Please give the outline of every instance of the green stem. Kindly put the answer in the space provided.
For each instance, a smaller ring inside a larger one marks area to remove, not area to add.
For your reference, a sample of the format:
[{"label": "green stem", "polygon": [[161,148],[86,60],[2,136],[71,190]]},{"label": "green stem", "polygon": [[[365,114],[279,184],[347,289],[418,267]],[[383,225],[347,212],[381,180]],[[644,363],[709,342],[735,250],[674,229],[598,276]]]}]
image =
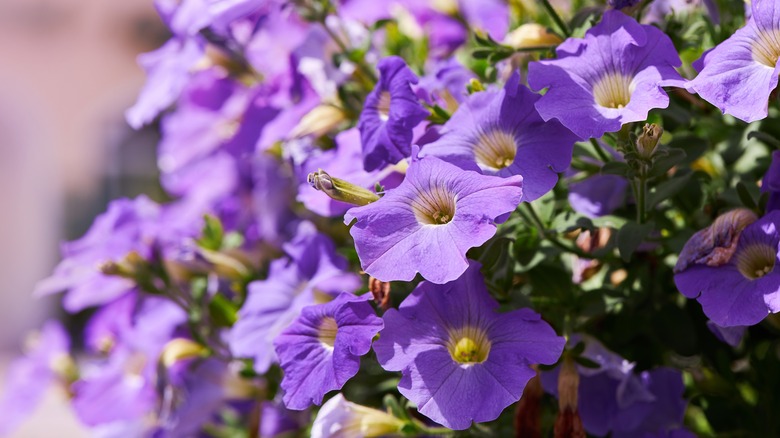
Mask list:
[{"label": "green stem", "polygon": [[640,224],[644,223],[646,213],[647,181],[646,177],[640,176],[637,180],[636,188],[637,206],[637,222]]},{"label": "green stem", "polygon": [[571,36],[571,32],[568,27],[562,19],[554,9],[548,0],[542,0],[543,5],[551,17],[564,35],[567,38]]},{"label": "green stem", "polygon": [[565,252],[568,252],[576,255],[582,258],[595,259],[599,258],[594,255],[586,252],[577,247],[568,245],[560,241],[555,234],[550,233],[546,228],[530,203],[524,203],[532,222],[540,232],[541,236],[557,247]]},{"label": "green stem", "polygon": [[611,157],[607,154],[595,138],[591,138],[590,141],[594,148],[597,154],[604,164],[605,163],[612,161]]},{"label": "green stem", "polygon": [[[344,54],[348,55],[351,53],[351,49],[344,43],[338,35],[329,28],[323,19],[320,23],[326,32],[330,37],[339,47]],[[373,71],[369,66],[364,63],[366,62],[362,59],[359,61],[354,61],[357,65],[363,72],[373,83],[377,83],[377,78]],[[352,60],[351,58],[348,59]]]}]

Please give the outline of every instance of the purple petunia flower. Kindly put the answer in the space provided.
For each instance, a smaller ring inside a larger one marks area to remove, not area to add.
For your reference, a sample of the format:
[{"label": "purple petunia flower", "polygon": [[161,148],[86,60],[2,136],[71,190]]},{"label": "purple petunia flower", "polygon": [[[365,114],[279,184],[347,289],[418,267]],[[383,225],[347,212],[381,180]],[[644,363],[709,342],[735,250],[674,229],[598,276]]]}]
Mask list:
[{"label": "purple petunia flower", "polygon": [[267,279],[249,283],[247,300],[238,313],[239,319],[232,328],[229,341],[232,353],[237,357],[246,357],[255,359],[254,367],[258,372],[264,373],[277,359],[273,349],[273,341],[283,330],[293,322],[303,308],[323,299],[316,295],[321,294],[332,296],[342,292],[352,292],[360,286],[360,280],[357,275],[347,272],[347,261],[335,253],[335,245],[328,237],[317,232],[311,223],[304,222],[300,225],[295,239],[283,248],[290,258],[272,261]]},{"label": "purple petunia flower", "polygon": [[484,244],[496,231],[496,224],[504,221],[522,200],[522,176],[500,178],[463,170],[436,157],[412,160],[404,181],[377,201],[367,205],[350,209],[345,216],[346,224],[357,218],[351,230],[363,270],[382,281],[411,280],[419,272],[426,280],[440,284],[457,279],[468,267],[466,250]]},{"label": "purple petunia flower", "polygon": [[478,170],[485,174],[502,176],[523,175],[524,201],[533,201],[547,192],[558,182],[557,173],[565,170],[570,164],[573,144],[577,141],[577,137],[555,120],[544,122],[533,106],[540,97],[519,84],[519,74],[514,74],[501,91],[485,91],[471,95],[444,126],[441,138],[423,148],[421,155],[434,155],[463,168]]},{"label": "purple petunia flower", "polygon": [[747,330],[747,326],[742,326],[722,327],[716,324],[712,321],[707,321],[706,326],[719,340],[735,348],[739,346]]},{"label": "purple petunia flower", "polygon": [[[104,320],[88,325],[87,339],[107,339],[102,344],[110,347],[110,355],[106,361],[95,361],[83,367],[84,372],[72,387],[74,395],[72,403],[76,414],[83,423],[92,427],[99,426],[138,427],[137,423],[156,410],[157,404],[157,361],[163,348],[186,318],[186,314],[173,302],[157,297],[139,295],[130,306],[126,297],[106,306],[105,310],[93,317]],[[130,322],[111,327],[104,321],[112,316]]]},{"label": "purple petunia flower", "polygon": [[704,312],[715,324],[725,327],[754,325],[764,319],[768,313],[780,311],[780,229],[780,211],[774,211],[751,223],[752,218],[740,215],[741,209],[720,216],[712,226],[695,234],[685,245],[675,268],[675,283],[682,294],[689,298],[696,298],[702,306]]},{"label": "purple petunia flower", "polygon": [[[692,437],[690,433],[682,427],[687,402],[683,397],[684,387],[680,371],[668,368],[660,368],[639,373],[633,372],[635,365],[607,349],[595,339],[574,334],[570,339],[569,345],[585,341],[585,349],[581,355],[599,365],[596,369],[577,365],[579,377],[578,396],[578,411],[586,432],[597,436],[628,437],[644,436],[663,437],[669,436]],[[558,379],[560,367],[541,374],[542,385],[548,393],[558,396]]]},{"label": "purple petunia flower", "polygon": [[400,57],[393,56],[382,59],[377,66],[380,72],[379,81],[374,89],[367,97],[358,122],[363,147],[364,167],[366,171],[371,171],[399,161],[411,155],[412,129],[430,115],[421,104],[410,85],[419,82],[417,77]]},{"label": "purple petunia flower", "polygon": [[204,55],[204,44],[195,38],[185,39],[174,38],[155,51],[143,54],[138,57],[138,63],[145,69],[147,76],[146,83],[133,107],[127,110],[125,115],[128,123],[133,128],[138,129],[150,122],[161,112],[174,103],[185,86],[191,74],[191,70]]},{"label": "purple petunia flower", "polygon": [[81,239],[63,244],[61,250],[64,259],[57,265],[53,275],[39,282],[35,290],[35,295],[43,295],[68,290],[63,302],[65,309],[72,313],[90,306],[106,303],[134,289],[135,285],[131,280],[121,277],[104,275],[100,269],[101,264],[110,261],[118,262],[133,251],[145,258],[151,257],[152,245],[158,233],[158,223],[164,210],[158,205],[143,195],[133,200],[123,199],[112,201],[106,212],[96,218],[90,229]]},{"label": "purple petunia flower", "polygon": [[772,154],[771,164],[767,172],[762,181],[761,191],[769,194],[768,201],[766,207],[766,211],[776,210],[780,209],[780,151],[774,151]]},{"label": "purple petunia flower", "polygon": [[2,398],[0,398],[0,436],[7,436],[23,422],[36,408],[43,398],[48,387],[58,381],[68,384],[68,380],[75,371],[75,366],[69,354],[70,341],[64,327],[57,321],[47,321],[24,356],[15,360],[9,367]]},{"label": "purple petunia flower", "polygon": [[360,364],[360,357],[370,351],[372,339],[383,327],[382,319],[377,316],[367,299],[371,298],[371,293],[359,297],[348,293],[342,293],[331,302],[303,308],[299,317],[276,338],[274,346],[284,373],[281,388],[285,391],[283,400],[289,409],[303,410],[313,404],[320,405],[325,394],[330,391],[341,389],[346,382],[358,372]]},{"label": "purple petunia flower", "polygon": [[778,59],[780,55],[780,41],[777,36],[780,31],[780,10],[777,6],[775,0],[754,0],[751,4],[752,16],[744,27],[738,30],[730,37],[706,53],[693,65],[701,72],[685,86],[689,91],[694,92],[724,112],[747,122],[763,119],[768,115],[768,102],[770,94],[778,85]]},{"label": "purple petunia flower", "polygon": [[472,262],[466,272],[459,279],[443,285],[423,281],[402,303],[398,310],[390,309],[384,314],[385,328],[374,345],[378,361],[387,371],[401,371],[403,376],[398,386],[400,393],[417,404],[419,412],[451,429],[466,429],[474,422],[492,421],[508,406],[519,399],[527,382],[536,374],[529,366],[534,363],[552,364],[559,358],[565,342],[539,315],[529,309],[522,309],[500,314],[496,312],[498,304],[488,293],[477,263]]},{"label": "purple petunia flower", "polygon": [[534,62],[529,65],[528,82],[532,89],[539,90],[550,87],[548,91],[535,105],[544,120],[556,118],[565,126],[582,138],[597,138],[608,132],[618,131],[624,123],[646,120],[649,110],[656,108],[667,108],[669,100],[662,86],[683,86],[683,80],[674,68],[681,65],[681,61],[670,39],[660,29],[647,25],[641,25],[632,18],[616,10],[608,10],[604,14],[601,22],[589,30],[583,39],[570,38],[556,48],[558,59]]}]

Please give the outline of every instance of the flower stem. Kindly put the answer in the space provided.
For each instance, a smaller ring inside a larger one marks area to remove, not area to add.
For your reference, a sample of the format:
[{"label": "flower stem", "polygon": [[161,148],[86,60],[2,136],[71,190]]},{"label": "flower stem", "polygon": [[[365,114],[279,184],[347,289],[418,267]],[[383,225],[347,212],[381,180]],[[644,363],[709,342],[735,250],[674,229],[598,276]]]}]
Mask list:
[{"label": "flower stem", "polygon": [[637,222],[640,224],[644,223],[645,218],[646,214],[647,183],[647,179],[644,175],[640,175],[637,179],[636,187],[637,209]]},{"label": "flower stem", "polygon": [[523,204],[525,206],[532,223],[537,227],[541,236],[557,247],[565,252],[568,252],[576,255],[581,258],[598,259],[599,257],[586,252],[575,246],[568,245],[560,241],[554,233],[550,233],[546,228],[540,218],[531,204],[527,202]]},{"label": "flower stem", "polygon": [[591,137],[590,141],[600,159],[605,163],[612,161],[610,156],[607,153],[601,146],[596,139],[592,138]]},{"label": "flower stem", "polygon": [[549,2],[549,0],[542,0],[543,5],[551,17],[564,35],[567,38],[571,36],[571,32],[568,27]]}]

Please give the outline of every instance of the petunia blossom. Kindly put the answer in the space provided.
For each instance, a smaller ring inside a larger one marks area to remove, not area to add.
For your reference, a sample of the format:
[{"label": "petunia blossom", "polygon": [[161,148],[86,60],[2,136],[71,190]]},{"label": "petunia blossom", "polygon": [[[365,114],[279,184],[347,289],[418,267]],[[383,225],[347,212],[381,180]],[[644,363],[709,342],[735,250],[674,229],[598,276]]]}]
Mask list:
[{"label": "petunia blossom", "polygon": [[572,149],[578,138],[556,120],[543,121],[534,106],[540,97],[519,83],[519,74],[514,74],[501,91],[485,91],[473,94],[463,103],[444,126],[441,137],[437,141],[424,146],[421,155],[434,155],[463,168],[478,170],[485,174],[501,176],[523,175],[524,200],[533,201],[547,192],[557,183],[559,173],[567,169],[571,161]]},{"label": "petunia blossom", "polygon": [[44,398],[46,392],[53,383],[62,383],[65,388],[75,376],[76,370],[75,365],[69,353],[70,341],[64,327],[57,321],[47,321],[29,345],[29,349],[24,356],[17,359],[8,366],[8,372],[0,401],[0,436],[7,436],[19,426],[28,416],[32,414]]},{"label": "petunia blossom", "polygon": [[694,65],[701,72],[685,86],[689,91],[694,92],[704,99],[717,107],[723,112],[747,122],[755,121],[767,117],[770,93],[777,87],[780,68],[778,61],[780,54],[780,42],[777,37],[780,32],[780,11],[775,0],[754,0],[751,4],[752,15],[745,26],[738,30],[730,37],[703,55]]},{"label": "petunia blossom", "polygon": [[468,268],[467,251],[486,242],[496,231],[496,224],[504,221],[522,200],[522,176],[517,175],[506,178],[482,175],[474,171],[463,170],[436,157],[427,157],[412,161],[404,181],[377,201],[367,205],[350,209],[345,216],[346,223],[358,220],[350,229],[363,270],[382,281],[411,280],[418,272],[427,280],[440,284],[455,280]]},{"label": "petunia blossom", "polygon": [[284,373],[280,387],[285,391],[283,400],[289,409],[302,410],[314,404],[319,405],[327,392],[339,389],[359,371],[360,358],[370,350],[373,338],[383,327],[382,319],[377,316],[367,300],[372,294],[357,296],[347,293],[342,293],[332,301],[327,303],[303,308],[299,317],[278,336],[274,342],[275,349]]},{"label": "petunia blossom", "polygon": [[381,60],[378,65],[380,74],[379,81],[374,89],[367,97],[358,123],[363,147],[364,167],[366,171],[372,171],[390,164],[394,164],[410,156],[413,135],[412,130],[430,114],[422,105],[410,85],[418,83],[418,78],[400,57],[392,56]]},{"label": "petunia blossom", "polygon": [[247,300],[238,313],[239,319],[231,330],[229,340],[231,352],[237,357],[253,358],[255,369],[263,374],[277,359],[273,347],[273,340],[296,319],[302,308],[343,292],[353,292],[361,283],[357,275],[347,272],[347,261],[335,253],[335,245],[328,237],[317,232],[312,223],[304,222],[299,227],[295,239],[283,247],[290,258],[275,259],[271,264],[267,279],[249,283]]},{"label": "petunia blossom", "polygon": [[387,371],[402,371],[402,377],[398,387],[401,393],[416,404],[420,413],[445,426],[454,429],[467,429],[473,421],[482,422],[495,420],[506,407],[520,399],[525,385],[536,373],[529,365],[536,363],[553,364],[559,358],[565,342],[538,314],[527,308],[504,313],[497,313],[498,303],[489,295],[477,263],[472,262],[466,272],[457,280],[441,285],[423,281],[401,304],[398,310],[390,309],[384,315],[385,326],[374,346],[378,361]]},{"label": "petunia blossom", "polygon": [[669,99],[662,87],[667,86],[683,87],[684,81],[674,68],[681,65],[681,61],[669,37],[653,26],[639,24],[632,18],[616,10],[606,10],[600,23],[587,31],[583,39],[570,38],[556,48],[557,59],[534,62],[529,65],[528,82],[533,90],[550,89],[535,105],[544,120],[557,119],[565,126],[582,138],[597,138],[608,132],[618,131],[626,123],[646,120],[650,109],[668,107]]},{"label": "petunia blossom", "polygon": [[[780,311],[780,211],[773,211],[752,223],[746,212],[740,215],[741,209],[722,216],[710,227],[695,234],[686,244],[675,269],[674,281],[681,293],[689,298],[696,298],[702,306],[704,313],[716,324],[723,327],[755,325],[769,314]],[[740,220],[743,225],[735,225]],[[708,246],[701,242],[711,242]]]},{"label": "petunia blossom", "polygon": [[[577,388],[578,411],[585,429],[588,433],[596,436],[629,437],[694,437],[683,426],[683,417],[688,403],[683,397],[684,387],[681,372],[670,368],[659,368],[638,373],[634,371],[635,364],[610,351],[594,338],[573,334],[568,345],[584,342],[585,346],[582,356],[593,362],[595,367],[576,366],[580,384]],[[553,370],[541,374],[542,384],[546,391],[558,397],[559,366]]]}]

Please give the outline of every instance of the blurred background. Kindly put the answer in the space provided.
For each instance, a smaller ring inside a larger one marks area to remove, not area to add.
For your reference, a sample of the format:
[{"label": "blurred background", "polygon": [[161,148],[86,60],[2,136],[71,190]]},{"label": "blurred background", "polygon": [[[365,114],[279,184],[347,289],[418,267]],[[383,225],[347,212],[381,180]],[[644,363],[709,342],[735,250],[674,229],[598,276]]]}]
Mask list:
[{"label": "blurred background", "polygon": [[[0,304],[0,393],[8,363],[19,353],[26,334],[49,317],[59,315],[60,296],[36,298],[31,295],[36,282],[48,276],[59,259],[59,242],[81,237],[95,216],[104,210],[109,199],[156,191],[155,163],[156,126],[135,132],[124,122],[124,111],[133,103],[144,81],[143,71],[136,64],[136,55],[159,47],[169,37],[154,9],[152,0],[0,0]],[[68,437],[85,436],[61,395],[53,391],[35,416],[26,422],[14,436],[21,437],[59,436]]]}]

